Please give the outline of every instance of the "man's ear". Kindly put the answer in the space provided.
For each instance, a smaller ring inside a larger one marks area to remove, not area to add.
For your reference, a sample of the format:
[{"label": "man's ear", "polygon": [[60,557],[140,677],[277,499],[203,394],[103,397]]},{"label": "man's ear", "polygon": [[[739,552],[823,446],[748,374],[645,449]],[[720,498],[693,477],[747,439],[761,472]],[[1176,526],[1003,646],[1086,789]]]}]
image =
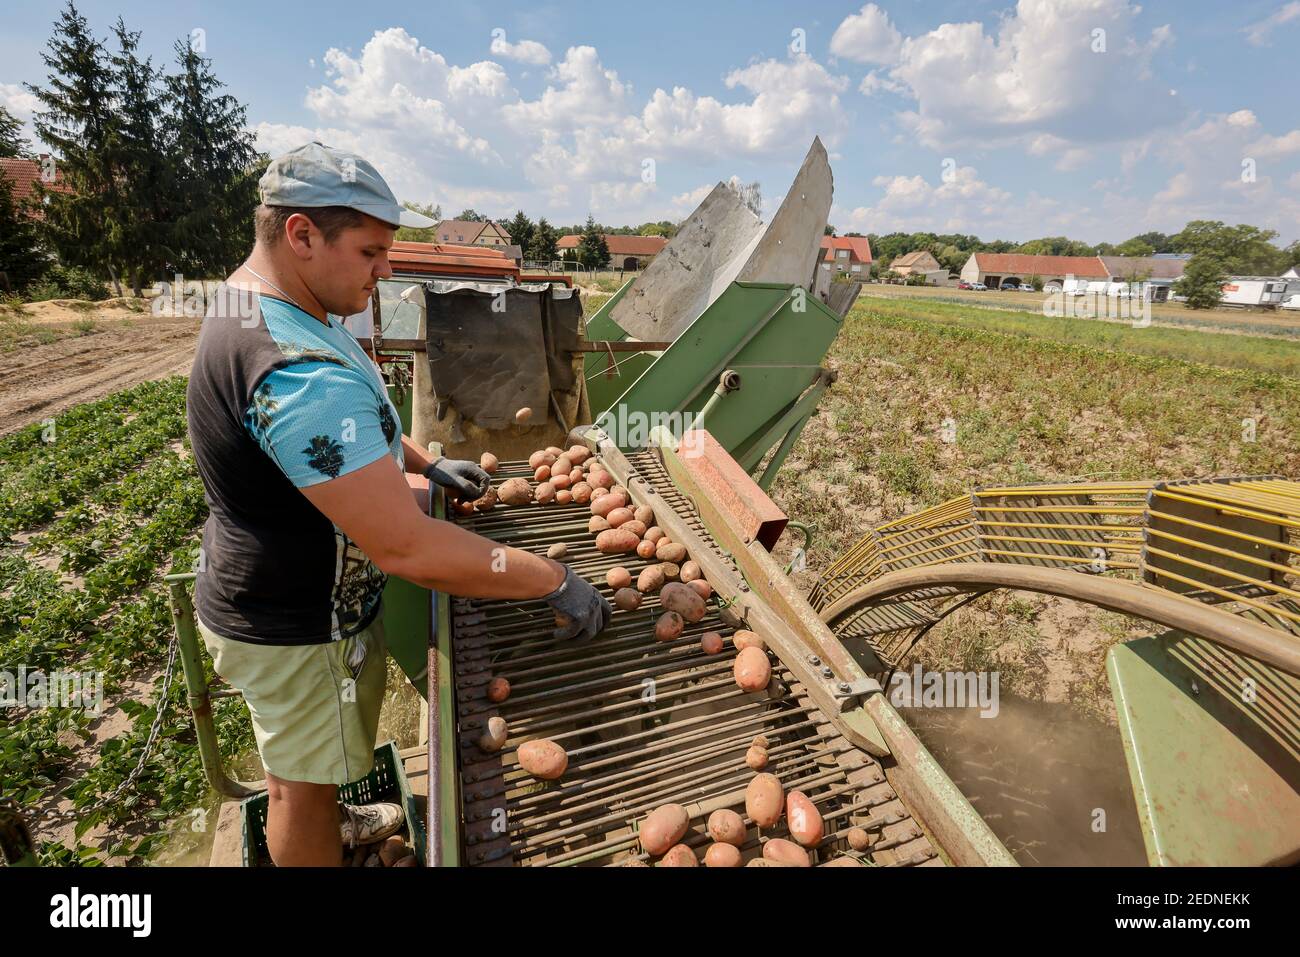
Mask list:
[{"label": "man's ear", "polygon": [[315,246],[320,240],[320,234],[314,223],[305,214],[295,213],[285,221],[285,240],[296,255],[302,259],[311,259]]}]

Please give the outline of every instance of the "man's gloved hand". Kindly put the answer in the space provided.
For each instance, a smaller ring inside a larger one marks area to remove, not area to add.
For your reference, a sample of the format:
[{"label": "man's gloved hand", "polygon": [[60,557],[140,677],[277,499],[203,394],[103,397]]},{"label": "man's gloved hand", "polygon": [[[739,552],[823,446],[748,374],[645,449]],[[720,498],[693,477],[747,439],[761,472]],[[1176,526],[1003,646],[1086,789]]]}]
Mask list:
[{"label": "man's gloved hand", "polygon": [[424,469],[423,475],[440,486],[450,490],[462,501],[473,501],[485,495],[490,483],[490,475],[473,462],[462,460],[453,460],[440,456]]},{"label": "man's gloved hand", "polygon": [[610,605],[596,589],[576,574],[570,566],[565,566],[565,576],[561,586],[544,598],[559,615],[563,615],[568,622],[555,630],[554,637],[558,639],[578,638],[584,641],[591,639],[608,625],[612,615]]}]

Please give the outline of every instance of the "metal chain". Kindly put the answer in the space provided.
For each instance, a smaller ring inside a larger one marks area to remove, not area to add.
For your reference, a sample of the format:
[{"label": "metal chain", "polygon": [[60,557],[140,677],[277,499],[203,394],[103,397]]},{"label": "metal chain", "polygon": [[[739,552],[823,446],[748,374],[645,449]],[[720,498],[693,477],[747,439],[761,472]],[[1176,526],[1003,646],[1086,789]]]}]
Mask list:
[{"label": "metal chain", "polygon": [[40,822],[62,821],[79,818],[97,812],[111,803],[128,787],[136,781],[147,763],[161,727],[167,708],[168,695],[173,677],[178,644],[178,638],[174,630],[169,645],[162,690],[157,700],[157,709],[145,745],[135,768],[111,791],[88,808],[74,808],[62,811],[52,808],[34,816]]}]

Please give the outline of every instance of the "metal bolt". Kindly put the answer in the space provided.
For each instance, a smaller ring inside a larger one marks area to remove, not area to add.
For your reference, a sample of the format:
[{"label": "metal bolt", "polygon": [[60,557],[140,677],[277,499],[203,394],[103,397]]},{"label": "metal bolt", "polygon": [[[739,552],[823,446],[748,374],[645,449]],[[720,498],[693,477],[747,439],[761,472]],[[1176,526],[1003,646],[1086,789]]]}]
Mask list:
[{"label": "metal bolt", "polygon": [[839,692],[843,694],[847,694],[850,692],[851,688],[850,684],[847,682],[841,681],[838,685]]},{"label": "metal bolt", "polygon": [[828,679],[833,677],[833,673],[832,669],[828,666],[822,666],[821,673],[823,677]]},{"label": "metal bolt", "polygon": [[749,592],[749,587],[747,582],[742,581],[739,585],[739,590],[743,592]]},{"label": "metal bolt", "polygon": [[810,665],[817,666],[821,664],[820,659],[818,655],[814,654],[810,654],[806,657]]}]

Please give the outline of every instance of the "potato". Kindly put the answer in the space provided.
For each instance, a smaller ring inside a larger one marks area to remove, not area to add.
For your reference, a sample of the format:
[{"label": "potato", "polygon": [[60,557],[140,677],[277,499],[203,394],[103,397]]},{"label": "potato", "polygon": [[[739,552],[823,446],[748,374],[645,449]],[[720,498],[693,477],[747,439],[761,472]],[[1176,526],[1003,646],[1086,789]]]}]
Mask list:
[{"label": "potato", "polygon": [[677,582],[680,577],[680,566],[672,562],[660,562],[659,567],[663,571],[666,582]]},{"label": "potato", "polygon": [[684,621],[678,613],[669,610],[657,620],[655,628],[655,638],[660,641],[670,641],[680,637],[684,626]]},{"label": "potato", "polygon": [[502,483],[497,493],[501,501],[510,506],[517,506],[527,504],[533,500],[533,491],[529,482],[522,478],[511,478]]},{"label": "potato", "polygon": [[629,490],[625,487],[617,484],[615,484],[610,487],[610,492],[622,494],[626,500],[630,501],[631,498]]},{"label": "potato", "polygon": [[709,835],[715,842],[729,844],[738,847],[742,845],[747,838],[747,829],[742,818],[736,811],[726,808],[715,810],[709,817],[706,825]]},{"label": "potato", "polygon": [[793,838],[804,847],[812,847],[818,844],[824,836],[825,830],[823,820],[815,805],[807,795],[795,789],[786,796],[786,815],[788,828]]},{"label": "potato", "polygon": [[779,780],[776,776],[770,773],[762,772],[754,776],[747,787],[745,800],[746,814],[760,827],[769,827],[775,825],[780,819],[784,805],[784,792]]},{"label": "potato", "polygon": [[690,818],[686,808],[679,804],[670,803],[654,808],[640,824],[638,833],[641,844],[646,852],[656,857],[662,855],[681,841],[689,828]]},{"label": "potato", "polygon": [[566,490],[570,487],[571,481],[569,475],[563,474],[553,474],[550,479],[550,483],[557,491],[562,490]]},{"label": "potato", "polygon": [[554,486],[549,482],[543,482],[537,486],[534,495],[536,501],[540,504],[545,505],[554,501],[556,490]]},{"label": "potato", "polygon": [[532,453],[528,460],[529,468],[536,469],[546,464],[545,459],[547,453],[543,450],[539,450]]},{"label": "potato", "polygon": [[661,602],[664,608],[677,613],[688,622],[700,622],[705,616],[708,611],[704,601],[690,586],[677,582],[670,582],[663,587],[661,595]]},{"label": "potato", "polygon": [[[632,510],[625,507],[618,507],[610,510],[604,515],[612,528],[617,528],[633,520],[633,514]],[[638,541],[640,537],[638,534]]]},{"label": "potato", "polygon": [[591,496],[590,497],[592,502],[594,502],[598,499],[608,494],[608,490],[597,486],[592,488]]},{"label": "potato", "polygon": [[456,514],[464,516],[473,514],[474,510],[474,503],[467,501],[458,501],[453,504],[453,508]]},{"label": "potato", "polygon": [[662,529],[656,526],[650,526],[643,537],[650,542],[656,542],[666,536]]},{"label": "potato", "polygon": [[525,743],[518,748],[518,757],[520,765],[533,776],[543,780],[554,780],[559,778],[567,768],[568,761],[567,754],[561,746],[549,740],[537,739]]},{"label": "potato", "polygon": [[636,588],[643,593],[657,592],[664,584],[665,580],[662,570],[657,566],[649,566],[642,571],[638,577]]},{"label": "potato", "polygon": [[607,571],[605,578],[606,582],[610,588],[616,591],[630,586],[631,582],[631,575],[627,568],[620,566],[615,566]]},{"label": "potato", "polygon": [[591,455],[591,451],[584,445],[576,444],[566,449],[566,454],[576,466],[585,462]]},{"label": "potato", "polygon": [[590,533],[595,534],[605,531],[609,528],[608,522],[601,516],[597,516],[593,515],[589,521],[588,530]]},{"label": "potato", "polygon": [[699,863],[693,851],[687,846],[683,844],[678,844],[668,850],[660,861],[659,866],[664,867],[697,867]]},{"label": "potato", "polygon": [[636,536],[620,529],[610,528],[599,533],[596,540],[596,546],[599,551],[605,554],[622,554],[634,551],[638,543]]},{"label": "potato", "polygon": [[480,467],[490,475],[497,471],[499,464],[497,456],[490,452],[483,452],[480,457]]},{"label": "potato", "polygon": [[473,507],[480,512],[485,512],[489,511],[497,504],[499,497],[497,489],[490,486],[482,497],[474,501]]},{"label": "potato", "polygon": [[629,587],[625,587],[617,590],[614,595],[614,604],[623,611],[635,611],[640,605],[642,601],[642,595],[636,590]]},{"label": "potato", "polygon": [[592,493],[592,488],[587,482],[576,482],[571,488],[574,503],[586,504],[590,502]]},{"label": "potato", "polygon": [[585,474],[583,469],[576,467],[569,473],[570,481],[575,484],[584,480]]},{"label": "potato", "polygon": [[608,471],[602,470],[592,470],[588,475],[588,481],[595,487],[610,489],[615,483],[614,477]]},{"label": "potato", "polygon": [[754,737],[751,743],[751,746],[758,747],[766,750],[770,747],[769,740],[765,735],[759,734]]},{"label": "potato", "polygon": [[516,424],[522,425],[528,422],[532,417],[532,409],[528,407],[522,407],[516,411],[514,418]]},{"label": "potato", "polygon": [[563,454],[563,450],[557,446],[550,446],[545,450],[549,453],[553,455],[557,458]]},{"label": "potato", "polygon": [[537,467],[534,473],[534,481],[539,482],[544,482],[549,480],[551,476],[551,468],[547,465],[544,464],[538,467]]},{"label": "potato", "polygon": [[737,685],[746,692],[760,691],[768,687],[771,677],[771,666],[765,652],[755,647],[747,647],[740,651],[734,660],[733,673]]},{"label": "potato", "polygon": [[381,862],[385,867],[392,867],[401,859],[409,854],[410,851],[401,836],[394,835],[384,839],[379,848],[379,854]]},{"label": "potato", "polygon": [[742,856],[740,850],[731,844],[719,843],[709,845],[704,857],[704,863],[706,867],[740,867],[742,863]]},{"label": "potato", "polygon": [[573,494],[567,489],[562,489],[556,492],[556,503],[560,505],[569,505],[573,500]]},{"label": "potato", "polygon": [[627,500],[621,495],[613,492],[609,492],[592,501],[590,508],[592,513],[608,517],[610,512],[624,508]]},{"label": "potato", "polygon": [[639,557],[648,560],[653,559],[655,555],[655,550],[654,543],[644,540],[638,544],[636,551]]},{"label": "potato", "polygon": [[486,752],[493,753],[500,751],[508,738],[508,726],[506,720],[498,716],[494,716],[488,719],[487,728],[478,740],[479,747]]},{"label": "potato", "polygon": [[817,866],[822,867],[860,867],[864,866],[860,861],[853,857],[849,856],[842,856]]},{"label": "potato", "polygon": [[551,466],[552,474],[560,474],[567,475],[573,470],[573,464],[567,455],[561,454]]},{"label": "potato", "polygon": [[678,543],[661,541],[657,542],[656,557],[661,561],[669,561],[679,565],[687,559],[688,555],[686,547]]},{"label": "potato", "polygon": [[748,767],[754,770],[760,771],[767,766],[769,760],[768,753],[765,749],[752,746],[746,751],[745,762]]},{"label": "potato", "polygon": [[779,838],[774,838],[766,842],[763,847],[763,857],[767,860],[800,867],[811,867],[811,862],[808,852],[791,841]]},{"label": "potato", "polygon": [[649,867],[650,865],[638,858],[629,858],[616,866],[623,867]]},{"label": "potato", "polygon": [[739,651],[749,647],[754,647],[762,651],[766,650],[766,643],[754,632],[742,629],[735,632],[732,637],[733,643],[737,650]]},{"label": "potato", "polygon": [[620,527],[635,534],[640,538],[645,533],[645,527],[643,523],[634,518],[623,523]]},{"label": "potato", "polygon": [[687,561],[682,564],[681,580],[686,583],[702,578],[703,573],[698,563],[694,561]]},{"label": "potato", "polygon": [[635,518],[645,524],[647,527],[653,525],[654,521],[653,509],[648,505],[641,505],[636,508],[635,513]]},{"label": "potato", "polygon": [[707,601],[713,593],[713,589],[711,585],[703,579],[696,579],[688,583],[700,596],[703,599]]},{"label": "potato", "polygon": [[548,558],[556,560],[562,559],[567,556],[568,550],[566,543],[560,542],[551,545],[548,549],[546,555]]},{"label": "potato", "polygon": [[704,653],[708,655],[716,655],[722,652],[724,647],[724,643],[721,635],[718,632],[710,631],[701,636],[701,648]]},{"label": "potato", "polygon": [[857,851],[864,851],[868,849],[873,842],[871,834],[866,829],[859,826],[856,826],[849,829],[846,836],[847,841],[850,847]]},{"label": "potato", "polygon": [[509,696],[511,688],[508,680],[503,677],[494,677],[488,682],[486,693],[488,700],[494,703],[500,703],[505,701]]}]

